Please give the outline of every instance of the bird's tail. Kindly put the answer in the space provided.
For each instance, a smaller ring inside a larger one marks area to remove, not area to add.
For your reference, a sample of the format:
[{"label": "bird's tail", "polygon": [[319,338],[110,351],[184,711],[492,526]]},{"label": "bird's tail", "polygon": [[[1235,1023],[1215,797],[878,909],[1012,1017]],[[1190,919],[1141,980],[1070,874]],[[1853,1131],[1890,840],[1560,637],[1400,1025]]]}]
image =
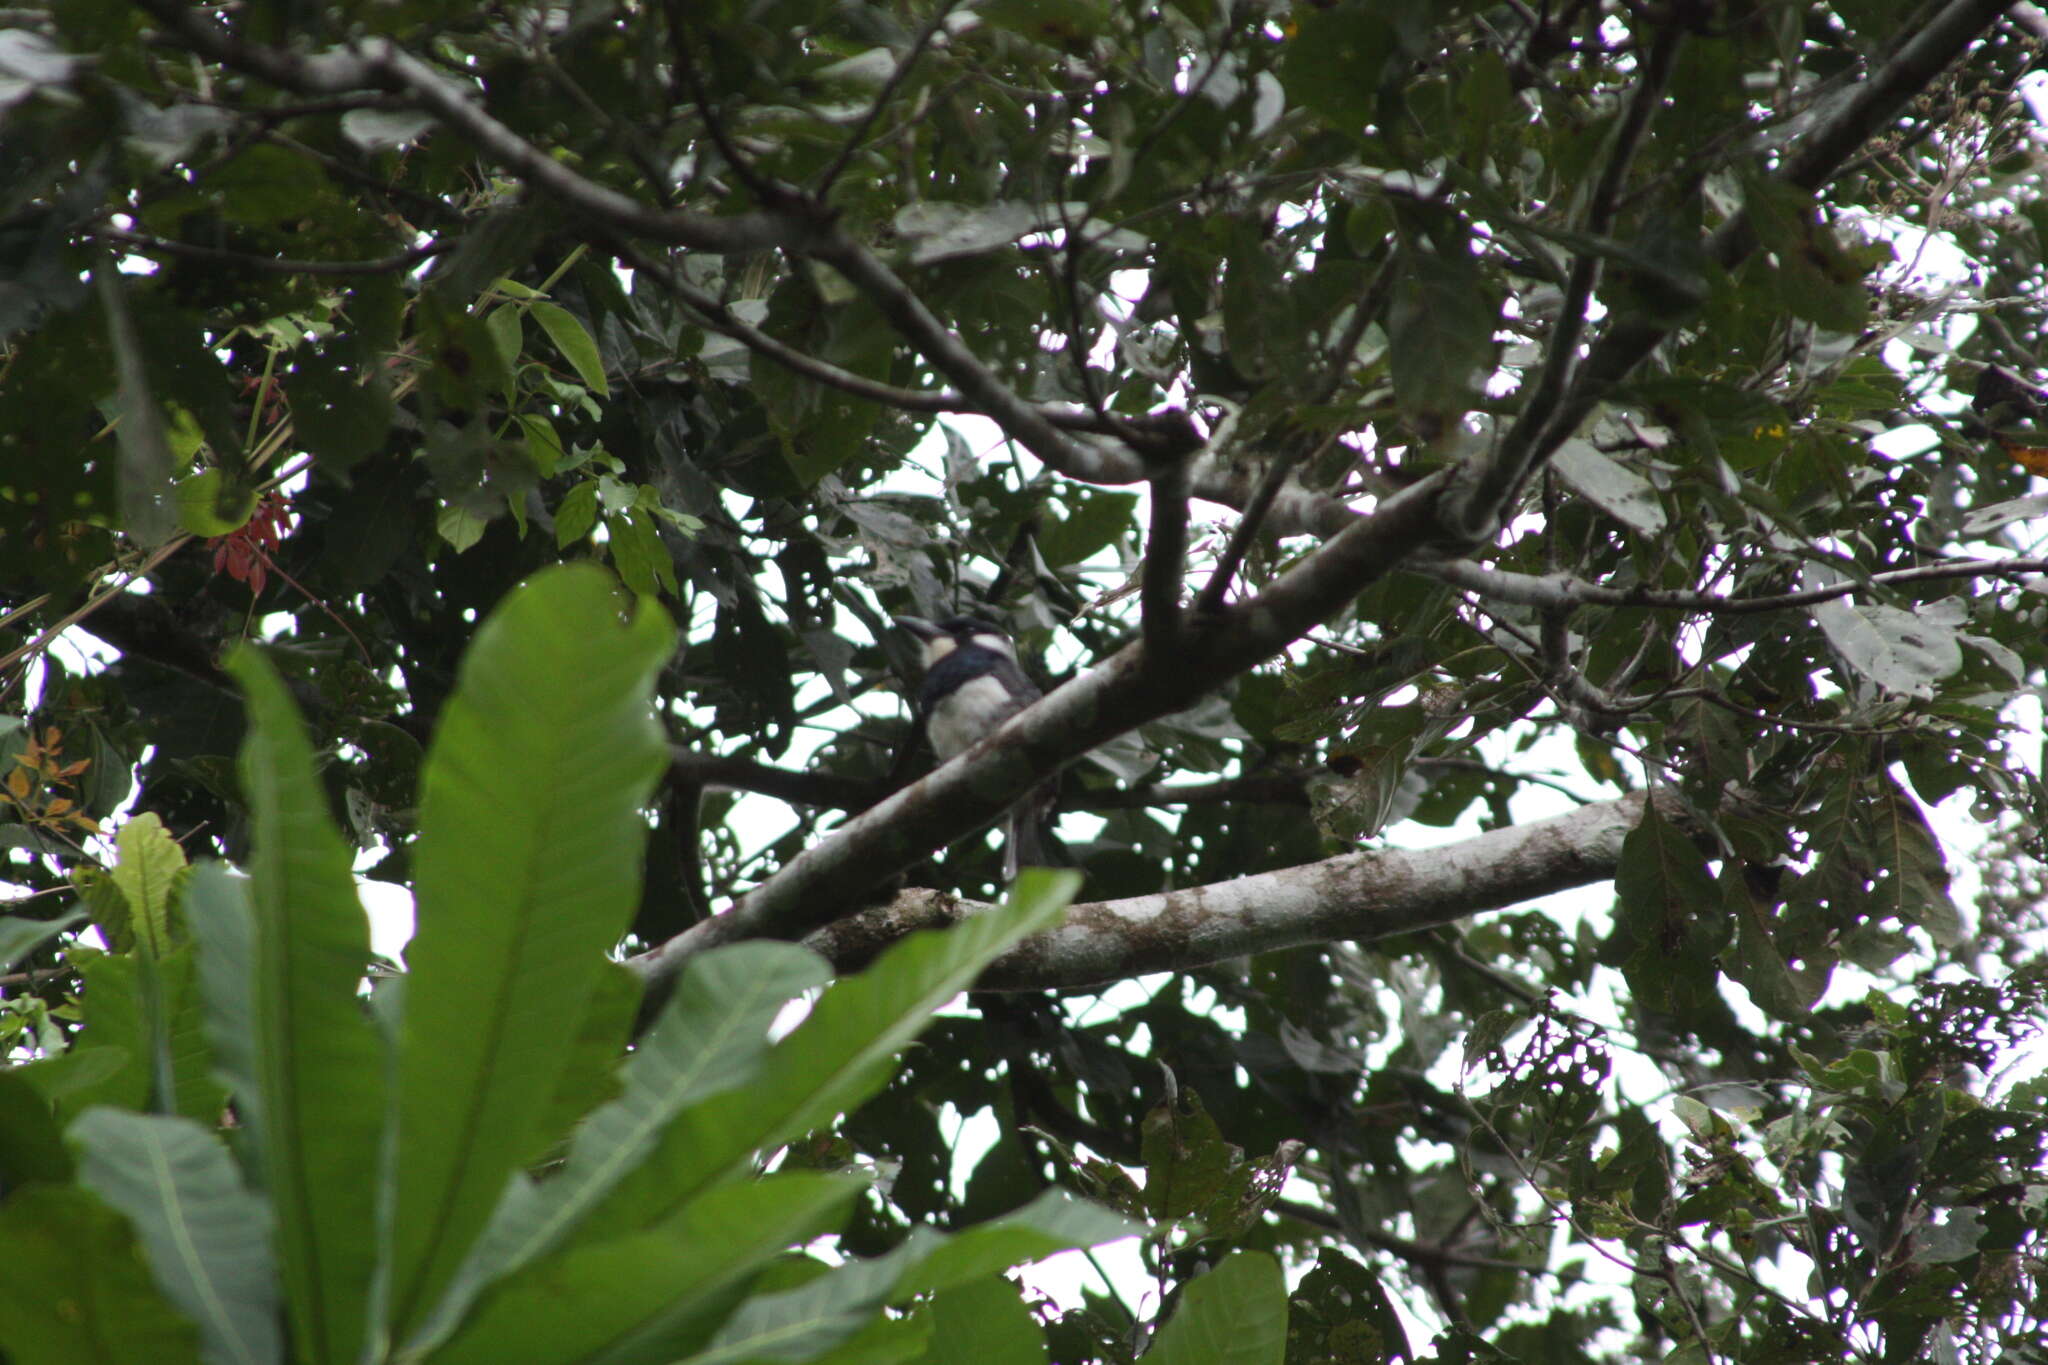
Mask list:
[{"label": "bird's tail", "polygon": [[1006,881],[1013,881],[1021,867],[1063,867],[1071,864],[1063,845],[1050,829],[1052,815],[1050,791],[1036,794],[1013,810],[1007,824],[1004,851],[1004,875]]}]

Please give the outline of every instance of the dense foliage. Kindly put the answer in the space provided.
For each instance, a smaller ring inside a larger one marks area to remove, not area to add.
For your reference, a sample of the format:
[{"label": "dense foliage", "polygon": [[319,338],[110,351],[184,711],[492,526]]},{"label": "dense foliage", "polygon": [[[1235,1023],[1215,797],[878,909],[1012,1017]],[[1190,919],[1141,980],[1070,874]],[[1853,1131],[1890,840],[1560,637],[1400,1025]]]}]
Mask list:
[{"label": "dense foliage", "polygon": [[[62,0],[0,32],[0,609],[6,624],[0,834],[25,901],[0,927],[23,964],[1,983],[0,1245],[42,1277],[0,1292],[0,1349],[24,1363],[138,1349],[40,1333],[67,1285],[174,1359],[514,1359],[766,1359],[746,1316],[843,1295],[838,1335],[788,1343],[779,1359],[1206,1359],[2043,1360],[2048,1090],[2005,1069],[2042,1014],[2039,744],[2048,417],[2041,149],[2022,93],[2048,18],[1998,2],[1523,3],[722,0],[477,6]],[[734,1099],[690,1105],[655,1042],[716,1017],[740,952],[778,1003],[812,983],[761,940],[808,940],[843,972],[996,887],[995,815],[1055,770],[1083,903],[1059,936],[913,939],[858,976],[872,1044],[771,1122]],[[912,657],[888,617],[970,610],[1005,624],[1053,693],[990,745],[916,782]],[[759,1253],[648,1339],[576,1346],[515,1315],[485,1350],[455,1327],[667,1272],[752,1219]],[[995,1268],[1123,1225],[1038,1201],[1058,1185],[1149,1223],[1145,1268],[1035,1330]],[[275,1246],[222,1318],[169,1262],[165,1190],[219,1207],[216,1257],[274,1218]],[[414,892],[422,928],[402,989],[353,1005],[366,954],[330,819],[367,876]],[[580,1198],[578,1232],[525,1268],[489,1258],[504,1222]],[[1972,834],[1982,891],[1958,908],[1934,806]],[[666,1083],[660,1138],[603,1151],[621,1107]],[[719,1184],[695,1187],[659,1156],[718,1128]],[[884,1085],[884,1054],[984,966],[968,1010],[938,1017]],[[1549,890],[1613,883],[1612,913],[1512,908]],[[780,1252],[830,1228],[863,1278]],[[642,984],[652,1033],[608,1090]],[[279,1130],[273,1107],[311,1086],[321,1123]],[[337,1171],[377,1192],[333,1209]],[[781,1184],[740,1178],[780,1148]]]}]

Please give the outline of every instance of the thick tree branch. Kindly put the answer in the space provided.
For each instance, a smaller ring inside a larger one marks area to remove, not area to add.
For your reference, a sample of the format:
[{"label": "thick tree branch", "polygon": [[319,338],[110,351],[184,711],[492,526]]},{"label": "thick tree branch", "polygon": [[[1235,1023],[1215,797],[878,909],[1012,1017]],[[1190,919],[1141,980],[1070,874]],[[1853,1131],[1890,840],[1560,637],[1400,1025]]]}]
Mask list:
[{"label": "thick tree branch", "polygon": [[[1429,850],[1375,850],[1178,892],[1072,906],[1062,927],[1029,938],[991,965],[976,985],[983,990],[1083,989],[1155,971],[1181,971],[1246,955],[1323,942],[1378,939],[1446,924],[1555,892],[1612,878],[1624,836],[1641,820],[1645,794],[1635,794]],[[987,907],[938,893],[914,889],[883,905],[834,922],[804,939],[843,971],[856,970],[906,933],[955,923]]]},{"label": "thick tree branch", "polygon": [[1563,609],[1591,605],[1675,610],[1716,615],[1744,615],[1799,608],[1854,595],[1875,587],[1958,579],[2001,578],[2048,573],[2048,556],[1954,560],[1871,574],[1865,579],[1780,594],[1737,597],[1667,590],[1611,588],[1564,573],[1538,576],[1485,568],[1467,559],[1421,559],[1405,567],[1487,599],[1547,609]]},{"label": "thick tree branch", "polygon": [[1141,624],[1148,651],[1154,659],[1169,656],[1181,628],[1181,593],[1184,580],[1188,535],[1190,472],[1186,463],[1176,460],[1157,469],[1151,481],[1151,516],[1141,580]]}]

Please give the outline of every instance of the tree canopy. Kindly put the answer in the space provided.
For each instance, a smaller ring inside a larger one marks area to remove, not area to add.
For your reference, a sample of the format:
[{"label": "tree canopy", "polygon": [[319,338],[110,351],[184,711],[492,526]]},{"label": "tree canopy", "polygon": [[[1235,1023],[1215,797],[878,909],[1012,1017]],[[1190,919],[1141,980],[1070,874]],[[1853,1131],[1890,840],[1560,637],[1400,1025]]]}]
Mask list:
[{"label": "tree canopy", "polygon": [[[0,1292],[4,1358],[276,1360],[960,1360],[1772,1360],[2043,1359],[2048,1090],[2008,1068],[2043,1016],[2041,709],[2048,459],[2048,205],[2027,89],[2048,16],[2011,2],[782,0],[491,5],[67,0],[12,10],[0,38],[0,839],[25,901],[1,922],[0,1039],[0,1240],[43,1277]],[[998,621],[1049,692],[988,743],[935,770],[913,731],[914,655],[892,615]],[[1029,1317],[999,1269],[1127,1227],[1061,1188],[1145,1226],[1148,1281]],[[1032,877],[997,914],[999,816],[1053,778],[1077,878]],[[369,962],[350,872],[413,892],[420,930],[401,982],[355,1004]],[[64,1290],[129,1305],[120,1338],[51,1335]],[[837,973],[804,1029],[769,1045],[776,1009]],[[802,1312],[837,1326],[772,1346],[764,1326]],[[1588,914],[1530,901],[1611,883]],[[165,1211],[175,1194],[222,1220],[194,1230]],[[221,1269],[272,1222],[262,1264]],[[200,1272],[165,1250],[196,1230]]]}]

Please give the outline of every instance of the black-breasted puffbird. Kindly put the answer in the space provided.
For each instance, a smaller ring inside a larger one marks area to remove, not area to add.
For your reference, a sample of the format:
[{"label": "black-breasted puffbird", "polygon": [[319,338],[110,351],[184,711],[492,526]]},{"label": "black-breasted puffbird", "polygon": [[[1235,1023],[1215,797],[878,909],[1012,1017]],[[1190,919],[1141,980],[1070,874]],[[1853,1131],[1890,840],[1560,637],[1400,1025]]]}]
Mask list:
[{"label": "black-breasted puffbird", "polygon": [[[977,618],[957,615],[935,623],[915,616],[896,616],[896,624],[921,642],[924,673],[917,699],[918,721],[941,764],[966,750],[1044,694],[1020,667],[1013,642],[997,626]],[[1061,862],[1050,855],[1049,841],[1042,827],[1055,794],[1055,784],[1047,783],[1023,797],[1009,814],[1004,850],[1004,878],[1013,880],[1020,866],[1054,866]]]}]

